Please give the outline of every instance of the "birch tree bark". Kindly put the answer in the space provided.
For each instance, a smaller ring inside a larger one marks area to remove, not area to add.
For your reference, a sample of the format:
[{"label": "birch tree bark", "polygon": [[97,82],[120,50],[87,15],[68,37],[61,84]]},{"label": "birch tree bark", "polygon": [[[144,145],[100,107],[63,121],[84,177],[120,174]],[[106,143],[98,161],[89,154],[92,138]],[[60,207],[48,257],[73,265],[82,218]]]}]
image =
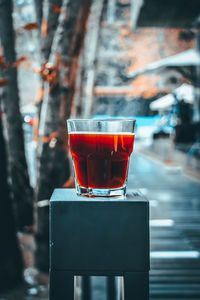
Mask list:
[{"label": "birch tree bark", "polygon": [[39,28],[41,27],[42,22],[42,18],[43,12],[42,14],[43,6],[43,0],[34,0],[35,11],[36,13],[36,17]]},{"label": "birch tree bark", "polygon": [[6,288],[11,288],[22,281],[22,272],[23,266],[21,254],[19,250],[16,234],[14,215],[13,215],[9,188],[7,180],[8,180],[7,173],[7,163],[5,147],[5,140],[4,140],[2,124],[0,115],[0,173],[0,189],[1,193],[0,202],[1,209],[0,210],[0,239],[1,243],[0,250],[0,291]]},{"label": "birch tree bark", "polygon": [[101,0],[97,1],[93,1],[91,8],[91,14],[89,18],[88,25],[88,29],[85,42],[84,57],[85,78],[84,82],[83,99],[83,110],[82,114],[83,118],[90,118],[92,113],[94,103],[94,88],[96,77],[97,52],[100,35],[101,20],[102,20],[104,5],[105,0]]},{"label": "birch tree bark", "polygon": [[83,82],[85,70],[84,65],[83,56],[83,52],[84,52],[83,50],[81,54],[79,57],[78,65],[78,69],[76,79],[75,91],[74,95],[74,99],[72,103],[70,118],[76,118],[81,117],[82,109],[82,104],[83,86]]},{"label": "birch tree bark", "polygon": [[22,127],[22,120],[19,108],[19,95],[17,81],[17,69],[13,66],[16,59],[14,40],[14,35],[12,17],[12,0],[0,0],[0,36],[1,44],[4,50],[4,54],[3,58],[5,62],[10,64],[10,66],[2,71],[4,78],[8,80],[8,84],[3,88],[2,105],[5,115],[5,124],[7,136],[7,144],[9,164],[9,169],[11,177],[11,183],[14,202],[16,204],[18,221],[20,227],[33,224],[33,192],[30,186],[24,147],[24,139]]},{"label": "birch tree bark", "polygon": [[[41,70],[45,70],[45,67],[48,62],[54,35],[57,25],[58,17],[60,13],[61,9],[62,0],[35,0],[34,3],[38,26],[39,26],[39,47],[40,57],[38,58],[38,62],[41,67]],[[41,103],[43,99],[44,81],[43,75],[40,78],[39,94],[39,98],[37,104],[37,114],[35,117],[35,124],[34,128],[35,134],[35,139],[39,138],[38,137],[38,131],[40,119]]]},{"label": "birch tree bark", "polygon": [[61,11],[62,0],[43,0],[42,14],[41,33],[41,59],[42,63],[47,63],[49,59],[49,57],[51,50],[52,43],[57,25],[59,15]]},{"label": "birch tree bark", "polygon": [[[43,271],[48,271],[48,240],[49,226],[48,207],[44,201],[50,198],[54,188],[62,186],[70,174],[67,150],[67,136],[66,119],[70,116],[72,100],[74,95],[75,85],[78,63],[78,58],[82,47],[85,30],[85,24],[87,19],[90,4],[90,0],[63,0],[57,28],[55,32],[48,64],[45,69],[46,79],[44,91],[44,98],[42,103],[39,132],[38,157],[39,155],[37,187],[38,211],[38,229],[36,237],[37,249],[35,257],[36,263],[38,268]],[[44,206],[40,207],[43,202]]]}]

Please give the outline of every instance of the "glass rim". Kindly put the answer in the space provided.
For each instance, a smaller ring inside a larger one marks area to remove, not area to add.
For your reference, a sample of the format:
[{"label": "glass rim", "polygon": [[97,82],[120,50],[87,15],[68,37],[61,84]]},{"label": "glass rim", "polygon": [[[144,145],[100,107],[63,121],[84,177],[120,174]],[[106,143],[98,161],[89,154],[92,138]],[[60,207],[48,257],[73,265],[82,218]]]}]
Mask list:
[{"label": "glass rim", "polygon": [[122,119],[124,118],[114,119],[107,118],[105,119],[67,119],[67,123],[69,121],[74,121],[72,122],[77,121],[84,121],[84,122],[88,121],[97,122],[102,121],[100,122],[105,121],[124,121],[128,122],[126,121],[131,122],[136,121],[136,119]]}]

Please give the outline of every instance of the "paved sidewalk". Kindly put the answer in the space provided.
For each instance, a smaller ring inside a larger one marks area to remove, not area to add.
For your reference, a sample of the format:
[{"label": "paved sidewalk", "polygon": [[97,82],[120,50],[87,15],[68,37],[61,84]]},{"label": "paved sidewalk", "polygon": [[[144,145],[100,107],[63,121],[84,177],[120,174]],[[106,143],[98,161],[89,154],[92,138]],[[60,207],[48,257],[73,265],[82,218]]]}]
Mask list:
[{"label": "paved sidewalk", "polygon": [[136,140],[134,152],[142,155],[156,163],[161,163],[165,169],[169,169],[172,172],[176,172],[180,171],[184,174],[188,175],[196,180],[200,181],[200,158],[191,153],[187,153],[176,149],[175,148],[171,139],[172,138],[166,138],[162,139],[158,139],[149,144],[144,141],[140,141]]}]

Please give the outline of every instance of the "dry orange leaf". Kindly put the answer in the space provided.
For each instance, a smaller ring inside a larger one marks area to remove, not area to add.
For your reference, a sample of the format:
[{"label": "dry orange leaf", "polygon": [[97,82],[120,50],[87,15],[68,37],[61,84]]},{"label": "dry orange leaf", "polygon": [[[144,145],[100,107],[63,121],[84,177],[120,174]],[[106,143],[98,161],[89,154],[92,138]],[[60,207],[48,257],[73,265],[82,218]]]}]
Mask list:
[{"label": "dry orange leaf", "polygon": [[75,184],[74,179],[70,177],[63,185],[62,188],[75,188]]},{"label": "dry orange leaf", "polygon": [[37,91],[37,98],[39,101],[43,101],[42,100],[44,96],[44,89],[40,86]]},{"label": "dry orange leaf", "polygon": [[62,9],[61,8],[57,3],[53,3],[52,5],[54,13],[57,14],[61,13]]},{"label": "dry orange leaf", "polygon": [[13,66],[17,68],[18,66],[19,68],[20,63],[21,63],[27,60],[27,56],[22,56],[18,59],[17,59],[13,65]]},{"label": "dry orange leaf", "polygon": [[4,52],[4,49],[1,45],[0,47],[0,56],[3,56]]},{"label": "dry orange leaf", "polygon": [[4,62],[4,57],[2,56],[0,56],[0,64],[1,66]]},{"label": "dry orange leaf", "polygon": [[29,69],[31,64],[31,60],[29,61],[27,61],[27,62],[23,64],[23,68],[26,70],[28,70]]},{"label": "dry orange leaf", "polygon": [[42,140],[43,140],[44,143],[48,143],[52,140],[50,139],[57,138],[59,136],[58,132],[54,132],[52,133],[48,136],[43,136]]},{"label": "dry orange leaf", "polygon": [[4,69],[9,69],[11,66],[11,64],[9,63],[4,63],[2,67]]},{"label": "dry orange leaf", "polygon": [[58,132],[54,132],[52,133],[51,133],[49,137],[50,139],[55,138],[56,138],[60,135],[59,134]]},{"label": "dry orange leaf", "polygon": [[2,56],[0,56],[0,68],[5,69],[7,69],[11,67],[11,64],[9,63],[5,63],[4,61],[4,57]]},{"label": "dry orange leaf", "polygon": [[2,87],[8,85],[10,80],[8,79],[0,78],[0,87]]},{"label": "dry orange leaf", "polygon": [[166,161],[163,161],[167,164],[173,164],[173,159],[171,159],[170,157],[164,160]]},{"label": "dry orange leaf", "polygon": [[48,143],[49,141],[49,137],[44,136],[42,140],[43,140],[44,143]]},{"label": "dry orange leaf", "polygon": [[22,28],[27,31],[31,31],[37,29],[38,28],[38,24],[35,22],[31,22],[26,24],[22,27]]},{"label": "dry orange leaf", "polygon": [[48,62],[42,65],[40,70],[32,70],[35,72],[39,73],[41,77],[42,77],[44,81],[46,81],[50,83],[50,94],[51,92],[53,87],[57,84],[58,80],[58,76],[60,64],[61,55],[59,54],[57,54],[56,59],[56,64],[54,65]]},{"label": "dry orange leaf", "polygon": [[120,0],[119,2],[123,4],[126,4],[130,1],[124,0]]},{"label": "dry orange leaf", "polygon": [[41,29],[41,34],[43,37],[47,36],[48,32],[48,23],[45,19],[44,21],[43,19]]}]

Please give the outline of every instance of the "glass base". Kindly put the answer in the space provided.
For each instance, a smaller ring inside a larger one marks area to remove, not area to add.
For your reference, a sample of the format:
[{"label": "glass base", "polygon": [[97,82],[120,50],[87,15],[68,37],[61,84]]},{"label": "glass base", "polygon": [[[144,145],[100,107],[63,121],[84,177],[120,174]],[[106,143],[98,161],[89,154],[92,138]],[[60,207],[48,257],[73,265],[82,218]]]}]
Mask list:
[{"label": "glass base", "polygon": [[92,197],[116,197],[125,198],[126,194],[126,186],[120,187],[121,188],[109,189],[103,189],[89,188],[85,188],[78,185],[76,185],[76,187],[77,195],[81,196]]}]

